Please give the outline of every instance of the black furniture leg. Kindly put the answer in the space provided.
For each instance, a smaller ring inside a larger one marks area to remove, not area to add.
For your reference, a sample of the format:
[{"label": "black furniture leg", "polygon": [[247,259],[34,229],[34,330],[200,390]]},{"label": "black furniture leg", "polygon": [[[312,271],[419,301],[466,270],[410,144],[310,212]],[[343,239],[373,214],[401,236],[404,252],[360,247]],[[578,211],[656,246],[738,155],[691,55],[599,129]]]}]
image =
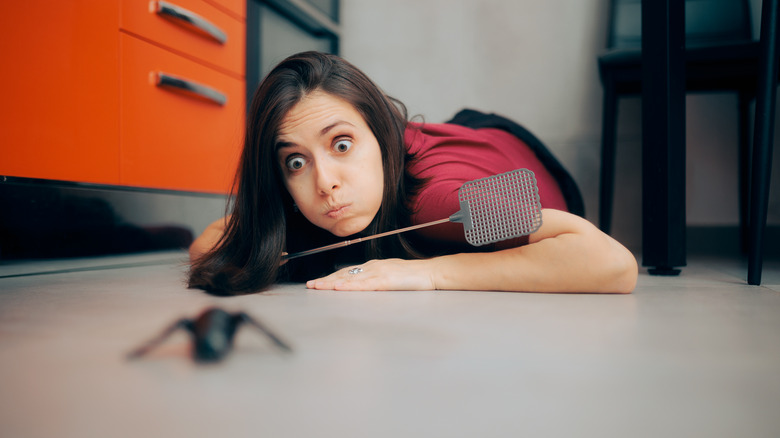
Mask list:
[{"label": "black furniture leg", "polygon": [[738,155],[738,181],[739,203],[739,238],[740,250],[742,254],[747,254],[748,248],[749,199],[750,195],[749,185],[750,183],[750,149],[751,145],[750,140],[750,105],[753,98],[751,92],[741,90],[738,94],[738,110],[739,114],[738,133],[739,148]]},{"label": "black furniture leg", "polygon": [[686,265],[685,160],[685,41],[684,2],[676,0],[642,1],[642,112],[643,140],[642,155],[643,169],[642,184],[643,210],[642,239],[643,257],[642,264],[649,267],[649,273],[655,275],[677,275],[681,271],[675,267]]},{"label": "black furniture leg", "polygon": [[748,284],[759,285],[761,281],[763,257],[763,245],[762,241],[766,223],[772,156],[776,92],[778,69],[777,34],[778,0],[763,0],[761,17],[761,56],[757,94],[751,177],[749,227]]},{"label": "black furniture leg", "polygon": [[611,81],[604,81],[604,98],[603,105],[601,159],[599,210],[599,227],[604,233],[609,234],[611,229],[614,193],[615,165],[616,135],[617,127],[617,97]]}]

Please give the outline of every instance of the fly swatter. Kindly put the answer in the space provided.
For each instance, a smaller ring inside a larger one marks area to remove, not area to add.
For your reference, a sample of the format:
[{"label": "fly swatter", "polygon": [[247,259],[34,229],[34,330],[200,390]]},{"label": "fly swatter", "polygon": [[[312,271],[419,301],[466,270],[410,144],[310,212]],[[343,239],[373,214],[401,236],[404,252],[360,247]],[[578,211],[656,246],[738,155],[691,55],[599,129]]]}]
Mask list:
[{"label": "fly swatter", "polygon": [[459,196],[460,210],[447,218],[369,236],[362,237],[287,255],[282,258],[286,260],[330,250],[369,240],[448,222],[455,222],[463,224],[466,241],[472,245],[479,246],[528,235],[537,230],[542,225],[541,207],[538,190],[534,173],[527,169],[517,169],[512,171],[463,183],[458,192]]}]

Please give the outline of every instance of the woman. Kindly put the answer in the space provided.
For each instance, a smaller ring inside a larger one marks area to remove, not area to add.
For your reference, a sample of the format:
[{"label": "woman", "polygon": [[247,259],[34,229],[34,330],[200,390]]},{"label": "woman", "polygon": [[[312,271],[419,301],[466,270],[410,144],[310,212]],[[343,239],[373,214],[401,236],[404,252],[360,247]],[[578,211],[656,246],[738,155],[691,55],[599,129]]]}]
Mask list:
[{"label": "woman", "polygon": [[[337,56],[308,52],[289,57],[270,72],[257,89],[250,111],[232,211],[228,217],[209,226],[190,248],[192,263],[189,286],[224,295],[258,292],[282,280],[305,281],[308,288],[347,290],[429,290],[433,289],[627,293],[633,291],[637,275],[637,263],[629,251],[585,220],[566,211],[566,199],[550,170],[513,135],[500,129],[473,129],[452,125],[426,125],[407,122],[404,106],[385,95],[364,73]],[[501,172],[474,163],[493,153],[505,172],[521,166],[534,170],[540,183],[541,200],[543,208],[543,226],[526,238],[499,244],[488,248],[463,246],[462,227],[452,223],[423,229],[418,233],[400,234],[285,262],[282,255],[449,216],[458,209],[452,203],[460,184],[469,180]],[[514,149],[492,147],[496,144],[514,144]]]}]

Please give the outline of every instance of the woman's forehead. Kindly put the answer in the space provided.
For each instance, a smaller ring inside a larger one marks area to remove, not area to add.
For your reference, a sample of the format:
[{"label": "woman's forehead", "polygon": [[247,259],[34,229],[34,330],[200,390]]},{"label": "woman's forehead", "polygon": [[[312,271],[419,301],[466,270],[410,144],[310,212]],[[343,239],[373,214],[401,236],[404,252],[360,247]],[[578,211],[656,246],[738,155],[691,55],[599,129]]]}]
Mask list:
[{"label": "woman's forehead", "polygon": [[363,118],[351,103],[339,97],[318,90],[306,95],[284,115],[279,126],[277,137],[282,137],[294,134],[302,129],[318,131],[339,121],[343,121],[355,125],[365,125]]}]

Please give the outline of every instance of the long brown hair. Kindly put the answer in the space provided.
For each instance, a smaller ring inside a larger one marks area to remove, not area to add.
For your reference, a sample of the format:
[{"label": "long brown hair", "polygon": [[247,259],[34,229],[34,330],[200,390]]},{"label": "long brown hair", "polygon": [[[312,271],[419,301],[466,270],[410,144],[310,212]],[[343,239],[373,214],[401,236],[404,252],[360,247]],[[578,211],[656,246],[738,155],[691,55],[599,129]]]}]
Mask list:
[{"label": "long brown hair", "polygon": [[[342,58],[317,52],[305,52],[291,56],[280,63],[263,79],[254,95],[248,116],[244,146],[234,186],[234,198],[225,233],[216,247],[192,263],[188,287],[203,289],[215,295],[234,295],[261,291],[281,279],[300,280],[332,270],[340,258],[338,253],[323,257],[309,256],[302,262],[295,258],[282,267],[282,251],[292,252],[336,241],[335,236],[313,225],[294,210],[292,199],[285,188],[276,156],[275,143],[279,126],[286,114],[305,96],[318,89],[350,102],[363,117],[380,145],[384,174],[384,190],[382,204],[372,223],[360,234],[371,234],[409,225],[410,215],[408,200],[419,184],[407,171],[406,163],[409,159],[404,142],[407,114],[403,104],[385,95],[365,74]],[[403,236],[397,236],[369,241],[363,248],[362,258],[408,257],[417,255]],[[341,259],[350,251],[341,251]]]}]

